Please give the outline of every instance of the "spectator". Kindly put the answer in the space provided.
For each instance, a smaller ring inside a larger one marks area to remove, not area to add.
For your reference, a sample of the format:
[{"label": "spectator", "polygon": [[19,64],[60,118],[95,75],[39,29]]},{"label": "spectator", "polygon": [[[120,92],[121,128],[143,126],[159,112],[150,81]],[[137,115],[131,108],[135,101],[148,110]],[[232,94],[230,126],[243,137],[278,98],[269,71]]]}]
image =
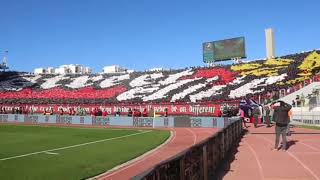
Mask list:
[{"label": "spectator", "polygon": [[64,111],[62,107],[59,108],[59,113],[60,115],[64,115]]},{"label": "spectator", "polygon": [[146,108],[144,108],[143,113],[143,117],[148,117],[148,113]]},{"label": "spectator", "polygon": [[303,93],[302,92],[301,99],[300,97],[302,106],[303,108],[305,105],[305,97]]},{"label": "spectator", "polygon": [[292,107],[292,106],[282,101],[279,101],[272,103],[274,110],[273,119],[274,119],[276,123],[275,130],[276,134],[274,150],[278,150],[279,141],[280,137],[280,133],[282,136],[282,150],[286,150],[287,146],[286,135],[288,125],[290,121],[288,113]]},{"label": "spectator", "polygon": [[253,108],[252,114],[253,114],[254,123],[254,127],[257,128],[258,127],[257,124],[258,126],[259,116],[261,116],[259,106],[257,105],[256,104]]},{"label": "spectator", "polygon": [[154,109],[151,107],[149,111],[149,117],[154,117]]},{"label": "spectator", "polygon": [[164,116],[167,117],[168,117],[168,108],[165,108],[164,112],[165,110],[165,112]]},{"label": "spectator", "polygon": [[268,128],[272,126],[270,126],[271,121],[270,116],[270,107],[266,104],[264,107],[264,114],[263,112],[264,116],[264,120],[267,125]]},{"label": "spectator", "polygon": [[118,108],[115,114],[115,116],[120,116],[121,115],[120,110],[120,108]]},{"label": "spectator", "polygon": [[49,111],[50,115],[53,115],[54,111],[53,107],[49,107],[50,113]]},{"label": "spectator", "polygon": [[247,124],[246,126],[245,116],[244,109],[243,111],[240,107],[239,109],[239,115],[241,119],[242,123],[243,121],[243,126],[246,128],[248,128]]},{"label": "spectator", "polygon": [[97,116],[102,116],[102,111],[99,107],[97,110]]},{"label": "spectator", "polygon": [[72,108],[67,109],[69,110],[69,115],[70,117],[73,113]]},{"label": "spectator", "polygon": [[18,110],[18,114],[23,114],[23,108],[20,106]]},{"label": "spectator", "polygon": [[131,109],[132,108],[129,108],[128,113],[128,117],[132,117],[133,113]]},{"label": "spectator", "polygon": [[299,107],[301,106],[300,96],[298,95],[296,95],[296,106]]},{"label": "spectator", "polygon": [[102,113],[102,116],[106,117],[108,114],[106,110],[105,109]]}]

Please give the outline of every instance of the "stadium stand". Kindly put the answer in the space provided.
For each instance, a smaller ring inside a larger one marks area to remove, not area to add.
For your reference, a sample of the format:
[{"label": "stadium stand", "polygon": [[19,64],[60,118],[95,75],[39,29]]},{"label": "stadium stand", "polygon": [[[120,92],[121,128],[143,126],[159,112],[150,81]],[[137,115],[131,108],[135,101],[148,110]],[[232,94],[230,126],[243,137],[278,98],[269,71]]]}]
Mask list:
[{"label": "stadium stand", "polygon": [[156,72],[137,72],[125,74],[120,74],[70,75],[49,75],[33,74],[21,72],[2,72],[0,75],[0,104],[4,105],[13,104],[66,104],[70,105],[93,104],[116,104],[159,103],[185,103],[190,102],[194,103],[205,102],[238,102],[245,97],[249,97],[255,99],[259,97],[261,102],[270,99],[270,97],[278,94],[281,89],[285,90],[285,94],[289,94],[319,78],[318,72],[320,68],[320,51],[318,50],[279,57],[275,59],[263,60],[258,60],[245,63],[224,66],[210,67],[195,67],[175,70]]}]

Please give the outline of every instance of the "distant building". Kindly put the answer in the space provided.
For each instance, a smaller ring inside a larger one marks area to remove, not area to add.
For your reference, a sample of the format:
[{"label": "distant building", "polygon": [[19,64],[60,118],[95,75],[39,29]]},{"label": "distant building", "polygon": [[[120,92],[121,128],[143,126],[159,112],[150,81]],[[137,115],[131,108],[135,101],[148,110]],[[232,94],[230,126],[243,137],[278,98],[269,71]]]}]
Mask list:
[{"label": "distant building", "polygon": [[125,72],[130,73],[136,72],[133,70],[128,70]]},{"label": "distant building", "polygon": [[92,73],[92,69],[88,67],[84,67],[83,70],[83,74],[91,74]]},{"label": "distant building", "polygon": [[111,66],[105,66],[103,69],[103,73],[126,73],[127,71],[127,69],[119,66],[120,65],[113,65]]},{"label": "distant building", "polygon": [[70,72],[70,70],[65,66],[60,66],[60,67],[55,69],[55,73],[58,74],[69,74]]},{"label": "distant building", "polygon": [[151,72],[156,71],[164,71],[166,69],[162,68],[151,68],[153,69],[149,69],[148,71],[153,71]]},{"label": "distant building", "polygon": [[36,68],[35,70],[34,68],[34,73],[37,74],[45,74],[46,72],[45,68]]},{"label": "distant building", "polygon": [[53,67],[49,67],[46,69],[48,74],[54,74],[55,73],[55,69]]},{"label": "distant building", "polygon": [[72,64],[68,65],[61,65],[60,67],[56,68],[51,67],[45,68],[38,68],[34,69],[34,73],[37,74],[91,74],[92,71],[91,68],[76,64]]}]

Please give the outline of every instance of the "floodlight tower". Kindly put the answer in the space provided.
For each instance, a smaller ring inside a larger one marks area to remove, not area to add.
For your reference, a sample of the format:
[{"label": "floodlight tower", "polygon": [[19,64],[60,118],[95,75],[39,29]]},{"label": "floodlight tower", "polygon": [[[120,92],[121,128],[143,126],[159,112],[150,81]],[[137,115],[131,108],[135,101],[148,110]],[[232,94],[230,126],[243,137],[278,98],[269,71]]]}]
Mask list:
[{"label": "floodlight tower", "polygon": [[0,63],[0,69],[3,69],[4,72],[6,68],[7,70],[8,68],[8,62],[7,64],[8,60],[8,51],[7,49],[4,53],[3,61],[1,65]]},{"label": "floodlight tower", "polygon": [[274,32],[272,28],[267,28],[269,29],[265,29],[266,43],[266,51],[267,59],[270,59],[275,58],[276,54],[275,56],[275,41]]},{"label": "floodlight tower", "polygon": [[7,65],[8,57],[8,50],[6,50],[4,55],[3,62],[4,65]]}]

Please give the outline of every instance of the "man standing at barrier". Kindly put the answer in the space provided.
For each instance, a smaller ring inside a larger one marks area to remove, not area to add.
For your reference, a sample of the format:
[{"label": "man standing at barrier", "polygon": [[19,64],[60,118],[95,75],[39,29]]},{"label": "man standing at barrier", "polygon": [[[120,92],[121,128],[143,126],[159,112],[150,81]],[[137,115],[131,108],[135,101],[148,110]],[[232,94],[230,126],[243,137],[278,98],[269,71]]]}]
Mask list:
[{"label": "man standing at barrier", "polygon": [[276,124],[275,128],[276,136],[274,150],[278,150],[279,141],[280,137],[280,133],[282,136],[282,150],[286,150],[287,147],[285,146],[287,145],[286,138],[287,127],[290,121],[288,113],[292,107],[292,106],[282,101],[278,101],[271,104],[272,105],[274,110],[273,119],[275,120]]},{"label": "man standing at barrier", "polygon": [[239,113],[238,114],[240,117],[244,127],[247,128],[249,127],[246,125],[245,117],[245,114],[244,109],[243,111],[240,107],[239,109]]}]

